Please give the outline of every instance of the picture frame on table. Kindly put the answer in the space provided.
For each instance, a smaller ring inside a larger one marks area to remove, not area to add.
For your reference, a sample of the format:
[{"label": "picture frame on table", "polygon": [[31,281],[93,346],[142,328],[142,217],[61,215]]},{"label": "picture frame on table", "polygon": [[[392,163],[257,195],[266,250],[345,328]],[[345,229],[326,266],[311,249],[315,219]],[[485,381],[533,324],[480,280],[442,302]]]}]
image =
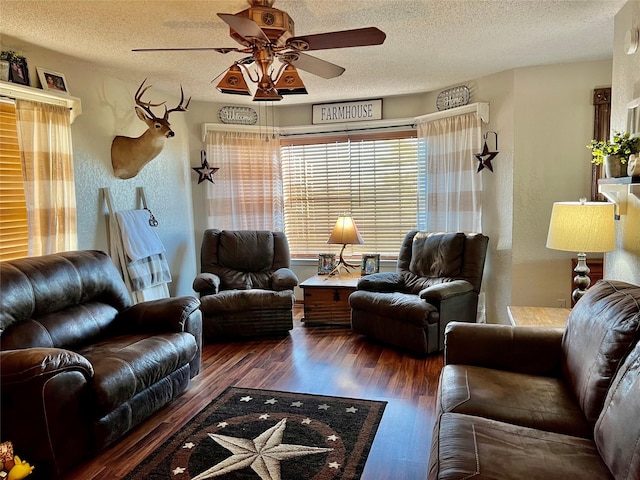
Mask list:
[{"label": "picture frame on table", "polygon": [[26,86],[30,86],[29,72],[26,58],[13,55],[9,60],[9,76],[8,78],[10,82]]},{"label": "picture frame on table", "polygon": [[335,265],[336,261],[335,259],[336,255],[329,253],[322,253],[318,255],[318,275],[328,275],[335,269]]},{"label": "picture frame on table", "polygon": [[67,82],[65,77],[63,73],[57,72],[41,67],[36,67],[39,79],[43,90],[55,91],[69,94]]},{"label": "picture frame on table", "polygon": [[361,262],[361,276],[364,276],[375,273],[379,273],[380,269],[380,254],[363,254]]}]

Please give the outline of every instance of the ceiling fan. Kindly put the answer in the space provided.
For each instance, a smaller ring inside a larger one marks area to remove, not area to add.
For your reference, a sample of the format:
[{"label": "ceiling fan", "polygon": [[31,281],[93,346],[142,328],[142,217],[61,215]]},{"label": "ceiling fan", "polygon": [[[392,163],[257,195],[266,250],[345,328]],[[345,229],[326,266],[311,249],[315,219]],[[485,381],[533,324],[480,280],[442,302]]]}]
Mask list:
[{"label": "ceiling fan", "polygon": [[[226,47],[166,48],[137,48],[132,51],[160,51],[213,50],[222,54],[235,52],[249,55],[233,63],[216,87],[223,93],[245,95],[251,95],[243,73],[257,86],[253,101],[267,101],[282,100],[282,95],[293,94],[306,94],[307,90],[298,74],[297,68],[327,79],[336,77],[345,72],[344,68],[304,53],[308,51],[339,48],[378,45],[384,42],[386,34],[377,28],[371,27],[301,36],[295,36],[293,19],[284,11],[272,7],[274,0],[247,0],[251,7],[235,14],[220,13],[216,14],[230,27],[230,36],[242,46],[231,48]],[[276,58],[282,63],[277,70],[272,66]],[[253,64],[254,72],[249,69]]]}]

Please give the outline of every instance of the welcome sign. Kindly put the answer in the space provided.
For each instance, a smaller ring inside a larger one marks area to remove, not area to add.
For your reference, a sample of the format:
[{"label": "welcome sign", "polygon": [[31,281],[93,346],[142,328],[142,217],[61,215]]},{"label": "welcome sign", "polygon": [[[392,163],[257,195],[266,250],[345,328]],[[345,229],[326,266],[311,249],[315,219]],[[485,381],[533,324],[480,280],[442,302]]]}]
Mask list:
[{"label": "welcome sign", "polygon": [[371,100],[322,104],[317,104],[313,105],[312,124],[321,124],[379,120],[382,119],[382,99]]}]

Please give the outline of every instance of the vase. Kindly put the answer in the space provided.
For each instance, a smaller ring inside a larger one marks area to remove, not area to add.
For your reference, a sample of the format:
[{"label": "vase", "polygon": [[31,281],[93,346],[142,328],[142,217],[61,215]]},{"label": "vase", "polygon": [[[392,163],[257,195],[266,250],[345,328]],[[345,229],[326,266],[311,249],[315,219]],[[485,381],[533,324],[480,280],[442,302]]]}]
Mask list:
[{"label": "vase", "polygon": [[617,178],[621,177],[626,176],[626,166],[622,164],[620,156],[616,155],[609,155],[604,157],[604,164],[605,176],[608,178]]}]

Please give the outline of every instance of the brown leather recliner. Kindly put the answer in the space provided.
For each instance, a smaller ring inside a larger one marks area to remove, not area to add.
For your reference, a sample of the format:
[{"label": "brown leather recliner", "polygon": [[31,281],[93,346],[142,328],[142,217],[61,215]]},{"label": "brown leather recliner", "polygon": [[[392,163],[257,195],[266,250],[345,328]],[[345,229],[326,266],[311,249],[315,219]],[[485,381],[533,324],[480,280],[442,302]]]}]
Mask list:
[{"label": "brown leather recliner", "polygon": [[298,279],[290,268],[290,252],[287,238],[283,232],[259,231],[237,231],[210,229],[204,232],[201,250],[201,272],[193,282],[193,289],[200,294],[204,339],[209,342],[232,338],[241,338],[263,336],[286,335],[293,326],[294,287],[298,284]]},{"label": "brown leather recliner", "polygon": [[15,452],[35,466],[32,478],[57,478],[84,459],[112,443],[183,392],[200,369],[202,324],[198,298],[191,296],[162,299],[133,305],[124,283],[110,257],[99,251],[75,251],[0,263],[0,377],[1,415],[0,440],[13,442]]},{"label": "brown leather recliner", "polygon": [[477,308],[488,242],[489,238],[481,234],[449,233],[435,233],[411,231],[404,238],[398,258],[396,272],[386,272],[369,275],[360,279],[356,291],[349,296],[353,332],[359,333],[383,343],[390,344],[418,355],[441,351],[444,347],[444,331],[447,324],[452,321],[476,322]]}]

